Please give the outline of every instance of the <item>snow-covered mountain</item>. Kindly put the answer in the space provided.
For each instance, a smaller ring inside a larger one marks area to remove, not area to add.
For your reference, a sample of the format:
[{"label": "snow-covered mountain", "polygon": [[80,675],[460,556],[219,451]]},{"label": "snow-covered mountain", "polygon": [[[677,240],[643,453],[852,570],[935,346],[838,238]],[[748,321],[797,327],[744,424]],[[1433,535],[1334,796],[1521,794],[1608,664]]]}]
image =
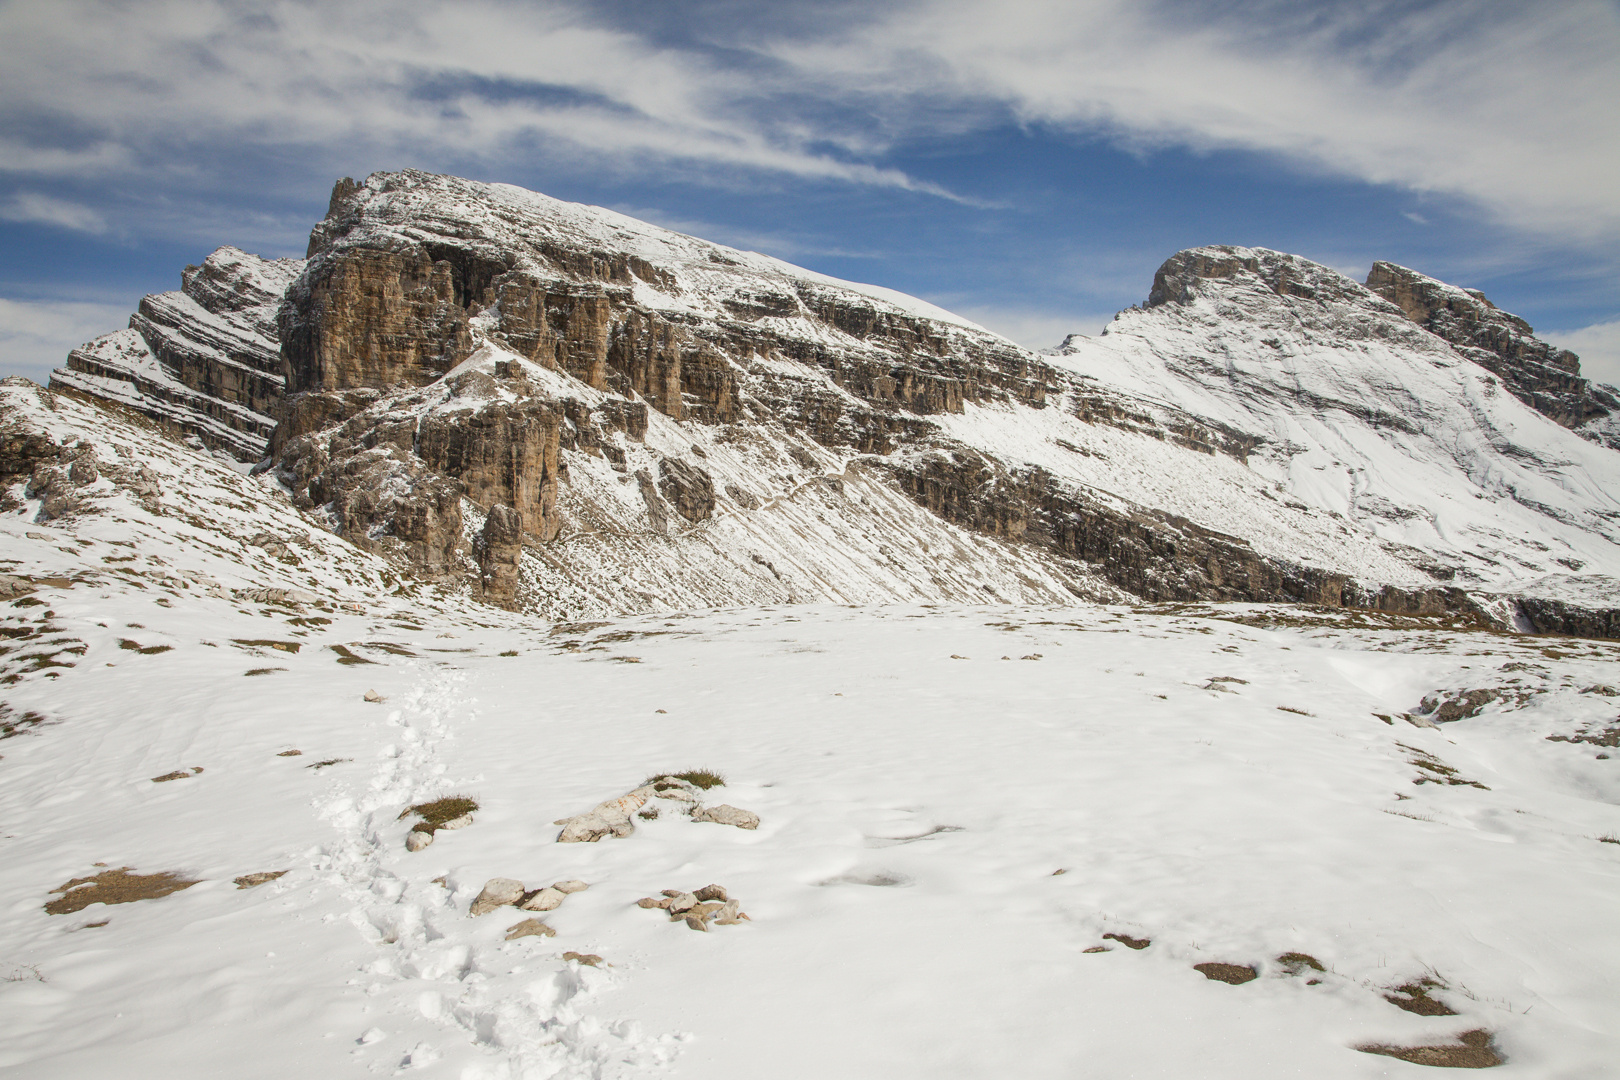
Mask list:
[{"label": "snow-covered mountain", "polygon": [[1208,247],[1167,261],[1145,306],[1043,357],[916,301],[519,190],[406,172],[340,185],[305,263],[270,264],[224,249],[42,387],[8,378],[0,391],[0,1075],[33,1079],[418,1075],[430,1080],[865,1079],[1096,1077],[1373,1080],[1462,1066],[1532,1080],[1602,1077],[1619,1052],[1613,900],[1620,845],[1616,663],[1616,451],[1600,444],[1602,388],[1549,384],[1562,361],[1523,342],[1486,364],[1397,302],[1322,267],[1271,251]]},{"label": "snow-covered mountain", "polygon": [[[312,521],[410,571],[495,603],[561,618],[739,603],[914,600],[1055,602],[1077,597],[1301,602],[1466,614],[1506,626],[1607,636],[1620,606],[1620,454],[1603,444],[1614,396],[1579,379],[1577,363],[1477,296],[1381,263],[1369,288],[1303,259],[1260,250],[1209,248],[1179,253],[1159,271],[1146,307],[1122,313],[1103,335],[1039,356],[923,302],[508,186],[405,171],[340,183],[303,262],[266,263],[226,248],[186,274],[184,292],[147,299],[131,328],[78,349],[52,384],[133,406],[241,456],[260,455]],[[280,365],[285,393],[262,374]]]}]

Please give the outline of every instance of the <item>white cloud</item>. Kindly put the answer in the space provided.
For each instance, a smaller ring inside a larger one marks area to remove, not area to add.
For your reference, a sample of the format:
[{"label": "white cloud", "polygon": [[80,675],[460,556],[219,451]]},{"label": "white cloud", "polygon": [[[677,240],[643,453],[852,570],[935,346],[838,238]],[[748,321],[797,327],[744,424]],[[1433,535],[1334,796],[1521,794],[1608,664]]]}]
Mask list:
[{"label": "white cloud", "polygon": [[1026,348],[1037,350],[1057,347],[1068,335],[1077,333],[1095,337],[1113,319],[1114,313],[1065,313],[1043,310],[968,305],[949,308],[954,312]]},{"label": "white cloud", "polygon": [[6,203],[0,206],[0,219],[18,222],[44,224],[86,233],[104,233],[108,227],[103,216],[91,208],[77,203],[34,192],[18,192]]},{"label": "white cloud", "polygon": [[1591,325],[1584,328],[1563,332],[1543,332],[1539,336],[1558,346],[1576,352],[1581,358],[1581,373],[1589,379],[1615,386],[1620,386],[1620,319]]},{"label": "white cloud", "polygon": [[112,303],[68,300],[19,300],[0,298],[0,375],[23,375],[43,384],[47,381],[51,370],[63,364],[69,351],[93,338],[127,326],[135,302]]},{"label": "white cloud", "polygon": [[1521,7],[1473,0],[1399,10],[1395,5],[1265,5],[1226,6],[1111,0],[1004,0],[992,7],[970,0],[929,0],[903,7],[878,27],[857,26],[837,41],[780,43],[778,53],[835,86],[861,86],[878,99],[1001,104],[1026,122],[1108,133],[1126,145],[1245,149],[1271,153],[1301,166],[1366,181],[1465,197],[1510,223],[1569,239],[1620,238],[1620,205],[1613,193],[1620,149],[1620,9],[1601,0],[1562,0]]},{"label": "white cloud", "polygon": [[[1620,156],[1620,10],[1606,0],[1547,0],[1531,6],[1464,0],[1427,3],[1213,5],[1191,0],[931,0],[841,9],[838,19],[781,19],[775,37],[759,28],[768,16],[699,25],[700,44],[673,45],[606,22],[613,10],[567,0],[478,0],[456,5],[413,0],[341,5],[305,0],[171,0],[135,5],[109,0],[61,0],[48,4],[0,1],[0,31],[8,57],[0,69],[0,172],[171,177],[197,167],[197,149],[280,148],[410,162],[483,161],[495,166],[548,156],[652,173],[697,168],[709,182],[734,182],[739,170],[952,194],[882,163],[894,140],[967,131],[1013,118],[1138,147],[1237,148],[1274,155],[1292,167],[1463,198],[1510,224],[1571,243],[1620,240],[1620,201],[1612,197]],[[42,130],[71,132],[70,147],[37,136]]]}]

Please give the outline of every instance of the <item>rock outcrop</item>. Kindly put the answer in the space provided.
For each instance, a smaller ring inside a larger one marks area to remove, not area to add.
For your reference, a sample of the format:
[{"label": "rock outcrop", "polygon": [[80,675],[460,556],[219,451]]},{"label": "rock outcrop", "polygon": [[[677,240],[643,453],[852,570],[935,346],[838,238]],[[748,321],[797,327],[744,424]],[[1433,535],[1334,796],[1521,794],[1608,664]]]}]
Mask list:
[{"label": "rock outcrop", "polygon": [[185,267],[180,291],[145,296],[126,329],[102,336],[71,352],[64,367],[52,373],[51,388],[84,392],[131,407],[240,460],[256,462],[265,455],[275,420],[272,414],[285,389],[276,319],[286,290],[305,265],[297,259],[264,260],[229,246],[212,252],[200,266]]},{"label": "rock outcrop", "polygon": [[[1465,615],[1503,625],[1607,630],[1620,599],[1620,460],[1600,443],[1612,420],[1605,391],[1580,379],[1574,362],[1477,297],[1380,263],[1370,288],[1307,260],[1263,249],[1208,247],[1177,253],[1158,270],[1146,306],[1122,312],[1104,333],[1038,356],[929,304],[511,187],[408,171],[339,182],[302,264],[273,264],[287,282],[278,308],[239,252],[186,275],[186,303],[144,304],[136,337],[86,349],[144,348],[224,401],[233,394],[276,415],[268,464],[297,507],[330,531],[422,578],[501,606],[562,619],[663,608],[787,602],[1167,600],[1291,602]],[[279,363],[286,385],[228,384],[219,355],[254,371]],[[118,400],[126,385],[70,367],[63,384]],[[229,347],[216,324],[250,328],[258,337]],[[200,434],[204,410],[180,418]]]},{"label": "rock outcrop", "polygon": [[1477,290],[1459,288],[1390,262],[1378,261],[1372,265],[1365,286],[1398,306],[1409,319],[1450,343],[1462,355],[1499,375],[1507,391],[1556,422],[1620,450],[1613,425],[1597,423],[1620,413],[1620,399],[1612,389],[1580,377],[1578,355],[1536,338],[1531,326],[1521,318],[1499,309]]}]

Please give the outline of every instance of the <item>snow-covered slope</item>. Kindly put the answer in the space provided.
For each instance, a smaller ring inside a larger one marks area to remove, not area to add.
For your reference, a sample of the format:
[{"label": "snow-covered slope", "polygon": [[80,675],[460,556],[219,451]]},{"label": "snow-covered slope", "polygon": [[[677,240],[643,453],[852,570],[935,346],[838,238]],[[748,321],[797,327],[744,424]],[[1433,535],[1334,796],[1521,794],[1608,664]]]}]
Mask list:
[{"label": "snow-covered slope", "polygon": [[[1497,377],[1399,315],[1399,310],[1348,278],[1302,259],[1261,249],[1209,248],[1182,253],[1160,273],[1171,282],[1161,303],[1120,313],[1099,338],[1072,337],[1048,358],[1086,383],[1094,381],[1142,403],[1191,415],[1248,443],[1241,473],[1253,494],[1268,492],[1275,506],[1311,509],[1313,520],[1369,546],[1361,574],[1397,581],[1423,574],[1493,590],[1513,590],[1542,575],[1580,573],[1613,605],[1620,594],[1620,454],[1579,437],[1504,391]],[[1267,532],[1241,518],[1268,508],[1262,499],[1223,500],[1209,487],[1165,474],[1154,501],[1265,544],[1273,552],[1305,551],[1299,526]],[[1342,549],[1341,555],[1311,554],[1341,566],[1356,566],[1357,555]],[[1089,481],[1097,469],[1071,466],[1069,473]]]},{"label": "snow-covered slope", "polygon": [[[88,496],[101,511],[43,525],[1,514],[5,704],[0,735],[0,1074],[33,1080],[405,1075],[452,1078],[878,1078],[1019,1076],[1327,1080],[1430,1075],[1390,1054],[1497,1066],[1499,1077],[1597,1078],[1615,1057],[1619,943],[1610,916],[1619,868],[1613,643],[1557,641],[1450,626],[1444,620],[1262,607],[792,606],[554,625],[388,582],[379,563],[302,523],[261,481],[114,427],[96,446],[100,459],[156,478],[156,497],[112,476]],[[725,775],[702,799],[758,813],[755,831],[687,819],[671,801],[627,837],[559,845],[557,821],[624,793],[653,773],[702,767]],[[699,933],[636,901],[716,883],[751,917]],[[552,912],[468,909],[491,878],[586,883]],[[449,794],[477,800],[471,823],[408,852],[409,807]],[[258,529],[286,539],[286,557],[228,539]],[[509,937],[534,918],[555,933]]]}]

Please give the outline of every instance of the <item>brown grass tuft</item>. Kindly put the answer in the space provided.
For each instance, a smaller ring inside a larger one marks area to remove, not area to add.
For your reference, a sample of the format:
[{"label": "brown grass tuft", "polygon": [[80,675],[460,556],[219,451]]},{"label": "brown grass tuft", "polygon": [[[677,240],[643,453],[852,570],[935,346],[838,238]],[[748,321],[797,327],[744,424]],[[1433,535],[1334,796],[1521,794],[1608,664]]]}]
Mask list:
[{"label": "brown grass tuft", "polygon": [[725,785],[726,781],[724,775],[709,768],[682,772],[665,772],[652,775],[643,781],[643,787],[665,777],[670,777],[685,781],[703,790]]},{"label": "brown grass tuft", "polygon": [[130,873],[131,866],[114,870],[107,870],[95,876],[72,879],[50,893],[63,895],[44,904],[46,913],[53,915],[74,913],[94,903],[117,904],[165,896],[197,884],[196,880],[186,879],[172,872],[143,875]]}]

